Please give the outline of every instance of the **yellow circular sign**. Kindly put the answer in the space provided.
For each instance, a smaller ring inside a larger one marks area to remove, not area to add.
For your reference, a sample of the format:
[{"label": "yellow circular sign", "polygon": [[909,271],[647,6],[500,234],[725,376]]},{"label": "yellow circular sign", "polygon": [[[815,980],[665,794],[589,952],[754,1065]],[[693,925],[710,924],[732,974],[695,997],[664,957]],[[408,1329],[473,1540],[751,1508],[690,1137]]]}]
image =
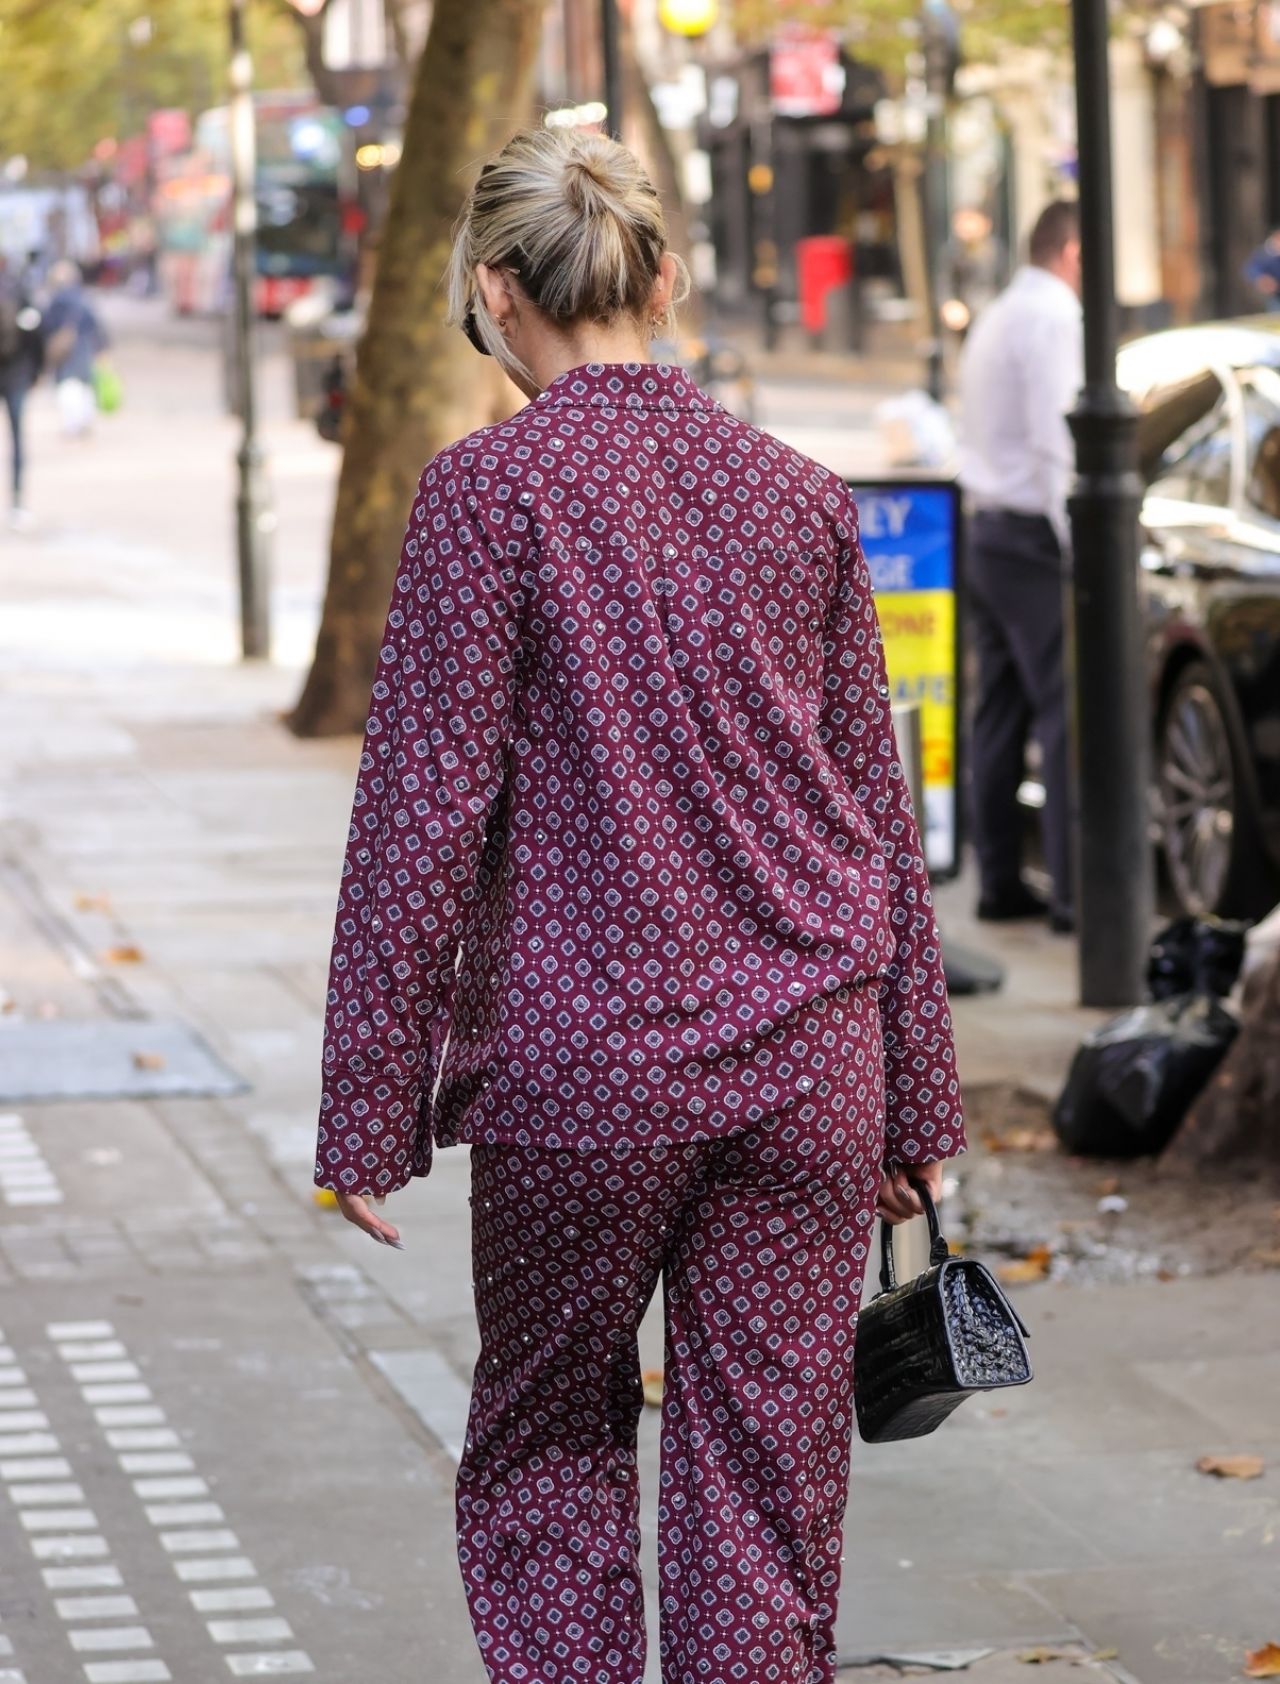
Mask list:
[{"label": "yellow circular sign", "polygon": [[659,15],[661,23],[667,30],[680,35],[693,37],[706,33],[715,23],[718,10],[718,0],[660,0]]}]

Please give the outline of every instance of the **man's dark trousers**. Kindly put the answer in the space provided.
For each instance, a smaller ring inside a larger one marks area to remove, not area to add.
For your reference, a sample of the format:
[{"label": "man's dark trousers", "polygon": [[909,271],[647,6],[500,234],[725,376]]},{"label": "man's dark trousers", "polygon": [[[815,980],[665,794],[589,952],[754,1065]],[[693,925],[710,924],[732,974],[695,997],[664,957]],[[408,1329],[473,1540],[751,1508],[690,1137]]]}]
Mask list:
[{"label": "man's dark trousers", "polygon": [[1064,608],[1066,572],[1060,543],[1049,519],[1002,509],[983,509],[971,516],[967,560],[969,631],[977,665],[977,700],[972,723],[971,760],[972,820],[984,903],[1019,894],[1023,827],[1016,794],[1024,777],[1027,737],[1034,737],[1040,749],[1045,798],[1042,822],[1044,857],[1052,880],[1052,910],[1069,916],[1073,902],[1070,830],[1068,733],[1064,667]]}]

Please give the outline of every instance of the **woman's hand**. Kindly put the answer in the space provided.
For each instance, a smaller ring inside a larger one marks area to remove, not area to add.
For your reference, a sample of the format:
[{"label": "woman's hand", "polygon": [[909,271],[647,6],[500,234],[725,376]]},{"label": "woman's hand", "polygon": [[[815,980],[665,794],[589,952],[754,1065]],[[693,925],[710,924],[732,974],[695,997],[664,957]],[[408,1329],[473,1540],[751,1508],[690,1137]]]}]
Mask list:
[{"label": "woman's hand", "polygon": [[369,1202],[371,1195],[336,1192],[335,1196],[340,1210],[345,1219],[368,1234],[376,1242],[404,1249],[397,1229],[378,1215]]},{"label": "woman's hand", "polygon": [[891,1225],[897,1225],[923,1213],[923,1204],[909,1182],[908,1176],[923,1183],[936,1204],[941,1198],[943,1163],[940,1161],[921,1166],[908,1166],[896,1165],[884,1175],[877,1198],[876,1211],[882,1220]]}]

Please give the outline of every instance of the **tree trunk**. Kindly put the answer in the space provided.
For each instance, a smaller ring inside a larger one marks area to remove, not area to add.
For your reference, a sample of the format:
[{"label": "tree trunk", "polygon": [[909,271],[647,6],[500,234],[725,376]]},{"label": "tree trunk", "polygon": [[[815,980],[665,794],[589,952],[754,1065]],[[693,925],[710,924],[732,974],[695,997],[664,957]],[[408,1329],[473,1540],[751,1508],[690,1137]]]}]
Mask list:
[{"label": "tree trunk", "polygon": [[492,373],[456,329],[446,327],[443,282],[452,232],[476,163],[499,147],[528,112],[545,0],[437,0],[418,68],[347,414],[326,594],[313,665],[288,725],[300,737],[326,736],[362,730],[404,528],[422,466],[437,451],[488,419],[495,403]]},{"label": "tree trunk", "polygon": [[1213,1078],[1202,1092],[1161,1160],[1202,1169],[1229,1168],[1235,1173],[1242,1167],[1280,1173],[1280,961],[1279,957],[1247,988],[1241,1031]]}]

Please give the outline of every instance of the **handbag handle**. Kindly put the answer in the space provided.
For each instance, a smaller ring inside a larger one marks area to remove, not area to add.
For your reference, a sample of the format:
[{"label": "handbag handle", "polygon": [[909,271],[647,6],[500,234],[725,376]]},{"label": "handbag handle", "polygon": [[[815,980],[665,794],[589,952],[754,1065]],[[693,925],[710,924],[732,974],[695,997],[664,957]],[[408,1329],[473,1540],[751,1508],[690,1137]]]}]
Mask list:
[{"label": "handbag handle", "polygon": [[[929,1262],[931,1266],[945,1262],[949,1255],[948,1243],[941,1232],[936,1206],[928,1189],[924,1183],[908,1177],[909,1184],[921,1199],[930,1234]],[[881,1291],[891,1291],[896,1285],[893,1250],[893,1225],[882,1221],[881,1230],[881,1258],[880,1281]]]}]

